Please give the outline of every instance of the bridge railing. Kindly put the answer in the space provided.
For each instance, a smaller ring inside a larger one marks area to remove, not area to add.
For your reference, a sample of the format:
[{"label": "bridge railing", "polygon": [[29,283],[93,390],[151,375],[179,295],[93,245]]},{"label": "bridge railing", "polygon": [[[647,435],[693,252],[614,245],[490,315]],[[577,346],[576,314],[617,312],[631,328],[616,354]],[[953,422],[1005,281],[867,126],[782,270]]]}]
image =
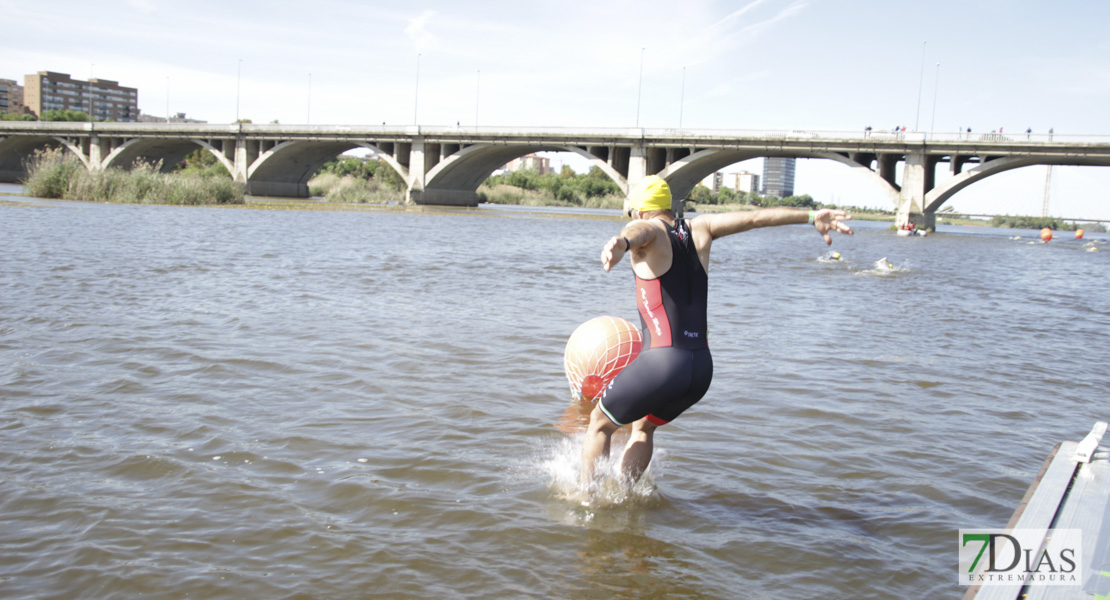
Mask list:
[{"label": "bridge railing", "polygon": [[33,134],[60,135],[79,135],[83,133],[134,135],[168,133],[201,136],[269,135],[297,137],[363,135],[416,136],[424,135],[489,137],[608,138],[624,140],[631,138],[689,140],[752,139],[817,140],[822,139],[917,143],[962,142],[1009,144],[1035,143],[1098,144],[1110,143],[1110,134],[1071,134],[1048,132],[988,132],[944,131],[925,132],[882,130],[805,130],[650,128],[517,126],[449,126],[370,124],[333,125],[265,124],[51,122],[0,121],[0,135]]}]

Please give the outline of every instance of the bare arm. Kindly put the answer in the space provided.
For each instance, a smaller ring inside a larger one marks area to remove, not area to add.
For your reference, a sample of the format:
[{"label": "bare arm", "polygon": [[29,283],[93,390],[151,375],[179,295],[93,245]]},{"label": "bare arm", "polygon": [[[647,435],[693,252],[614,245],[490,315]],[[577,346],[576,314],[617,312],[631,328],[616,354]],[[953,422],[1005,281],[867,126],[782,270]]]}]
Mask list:
[{"label": "bare arm", "polygon": [[[776,207],[752,211],[721,213],[701,215],[692,221],[694,226],[706,232],[711,240],[756,228],[807,223],[809,218],[809,211],[784,207]],[[851,220],[851,216],[841,210],[823,209],[814,212],[814,226],[828,244],[832,243],[830,232],[835,230],[840,233],[851,235],[852,231],[843,221]]]},{"label": "bare arm", "polygon": [[619,234],[608,241],[603,248],[601,255],[601,262],[604,270],[609,271],[611,267],[619,262],[627,251],[633,252],[642,251],[653,244],[663,230],[647,221],[637,220],[625,225]]}]

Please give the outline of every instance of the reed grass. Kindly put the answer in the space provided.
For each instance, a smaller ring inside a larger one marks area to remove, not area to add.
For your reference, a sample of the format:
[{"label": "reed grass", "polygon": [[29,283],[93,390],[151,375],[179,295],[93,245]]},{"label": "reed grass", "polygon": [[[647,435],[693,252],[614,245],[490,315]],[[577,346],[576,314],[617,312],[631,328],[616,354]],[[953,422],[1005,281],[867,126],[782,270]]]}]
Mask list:
[{"label": "reed grass", "polygon": [[499,184],[493,186],[481,185],[477,191],[480,202],[492,204],[550,207],[612,208],[617,210],[623,207],[624,198],[619,195],[607,195],[587,197],[576,193],[564,194],[562,198],[558,198],[550,191],[545,189],[529,190],[506,184]]},{"label": "reed grass", "polygon": [[374,179],[367,179],[351,175],[339,176],[333,173],[324,172],[317,175],[308,182],[310,195],[323,197],[325,201],[339,203],[382,204],[396,203],[403,204],[405,200],[405,193],[395,189],[388,184]]},{"label": "reed grass", "polygon": [[244,186],[229,179],[159,172],[161,164],[138,162],[128,171],[116,168],[93,172],[88,171],[80,161],[66,150],[56,148],[37,151],[27,163],[27,177],[24,182],[27,192],[35,197],[97,202],[136,204],[200,205],[225,204],[244,204]]}]

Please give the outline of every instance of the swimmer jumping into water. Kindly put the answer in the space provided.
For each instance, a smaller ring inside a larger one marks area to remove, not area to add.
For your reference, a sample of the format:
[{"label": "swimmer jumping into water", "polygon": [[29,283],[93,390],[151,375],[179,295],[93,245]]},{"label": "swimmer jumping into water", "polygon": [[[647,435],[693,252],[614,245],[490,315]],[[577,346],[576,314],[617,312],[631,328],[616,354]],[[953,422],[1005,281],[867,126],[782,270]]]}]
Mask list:
[{"label": "swimmer jumping into water", "polygon": [[627,214],[633,219],[604,245],[601,255],[602,268],[607,272],[629,252],[636,281],[637,302],[644,330],[644,351],[610,383],[593,409],[583,445],[581,480],[586,486],[591,483],[598,458],[609,456],[612,434],[625,424],[633,425],[621,463],[622,474],[632,481],[638,480],[652,460],[654,430],[678,417],[707,392],[714,369],[706,339],[708,272],[711,245],[718,238],[758,228],[810,222],[829,245],[833,242],[830,233],[853,234],[846,222],[852,217],[841,210],[826,209],[811,211],[782,207],[743,212],[704,214],[690,220],[675,218],[669,184],[655,175],[646,177],[629,196]]}]

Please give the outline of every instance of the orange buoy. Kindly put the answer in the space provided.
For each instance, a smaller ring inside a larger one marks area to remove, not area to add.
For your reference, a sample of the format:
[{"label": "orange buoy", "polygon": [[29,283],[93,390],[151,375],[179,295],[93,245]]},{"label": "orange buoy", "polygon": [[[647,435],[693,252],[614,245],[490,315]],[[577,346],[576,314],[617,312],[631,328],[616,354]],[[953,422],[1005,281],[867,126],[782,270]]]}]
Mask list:
[{"label": "orange buoy", "polygon": [[1046,227],[1042,229],[1040,235],[1041,239],[1045,242],[1049,242],[1053,238],[1053,234],[1051,229]]},{"label": "orange buoy", "polygon": [[636,358],[642,347],[643,340],[639,329],[625,319],[611,316],[603,316],[591,319],[581,324],[568,339],[564,355],[564,368],[572,394],[576,398],[596,400],[617,374]]},{"label": "orange buoy", "polygon": [[1084,230],[1082,228],[1078,228],[1075,233],[1075,239],[1082,239],[1084,234]]}]

